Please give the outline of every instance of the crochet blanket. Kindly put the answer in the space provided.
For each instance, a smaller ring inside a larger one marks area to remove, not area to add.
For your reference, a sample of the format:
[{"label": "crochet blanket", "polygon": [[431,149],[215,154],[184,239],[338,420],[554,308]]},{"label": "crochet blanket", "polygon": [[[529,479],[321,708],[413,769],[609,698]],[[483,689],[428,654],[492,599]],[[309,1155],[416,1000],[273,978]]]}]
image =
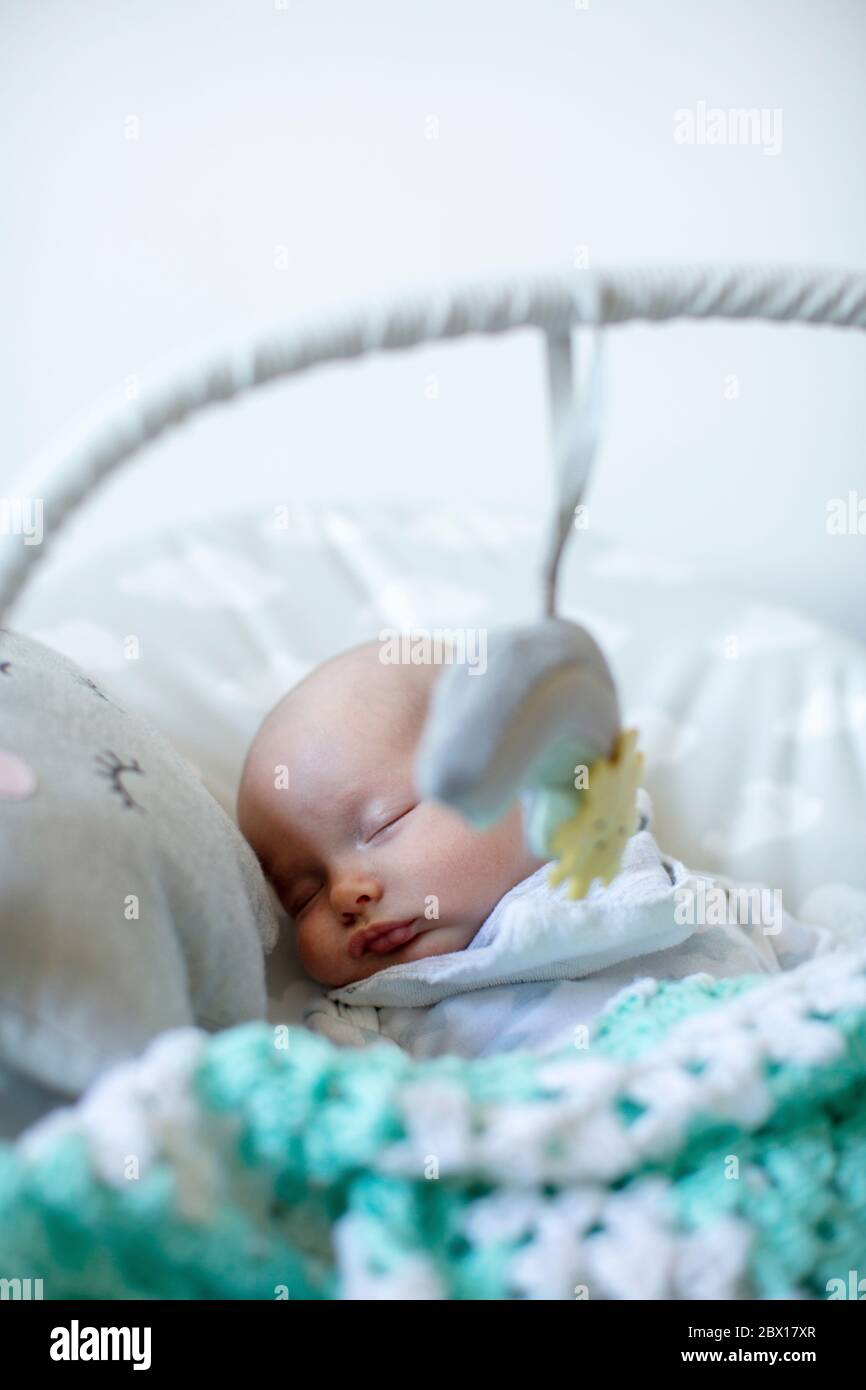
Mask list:
[{"label": "crochet blanket", "polygon": [[822,1298],[866,1264],[866,941],[838,947],[784,975],[640,983],[605,1010],[587,1048],[536,1057],[519,1053],[467,1061],[452,1057],[418,1061],[389,1046],[347,1050],[300,1029],[247,1024],[214,1036],[190,1029],[165,1034],[138,1059],[109,1073],[76,1105],[54,1113],[0,1153],[0,1276],[43,1280],[45,1298],[562,1299]]}]

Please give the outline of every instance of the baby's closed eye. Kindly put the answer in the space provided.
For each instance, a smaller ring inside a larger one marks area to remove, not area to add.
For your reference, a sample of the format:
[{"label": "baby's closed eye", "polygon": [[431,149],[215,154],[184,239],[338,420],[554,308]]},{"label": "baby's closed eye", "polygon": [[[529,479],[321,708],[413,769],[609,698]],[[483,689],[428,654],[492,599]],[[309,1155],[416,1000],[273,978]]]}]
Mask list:
[{"label": "baby's closed eye", "polygon": [[283,902],[289,915],[296,919],[310,905],[320,889],[321,884],[311,880],[304,880],[297,886],[293,886],[289,892],[284,896]]},{"label": "baby's closed eye", "polygon": [[396,813],[388,812],[379,825],[368,838],[370,840],[377,838],[385,831],[398,824],[416,808],[417,802],[404,808]]}]

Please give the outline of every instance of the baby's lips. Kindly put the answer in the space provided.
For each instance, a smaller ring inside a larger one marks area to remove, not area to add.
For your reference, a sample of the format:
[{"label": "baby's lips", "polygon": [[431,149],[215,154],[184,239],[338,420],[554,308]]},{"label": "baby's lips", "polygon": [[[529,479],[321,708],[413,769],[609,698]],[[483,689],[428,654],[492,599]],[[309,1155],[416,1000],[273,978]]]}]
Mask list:
[{"label": "baby's lips", "polygon": [[415,918],[402,923],[375,923],[352,936],[349,942],[349,954],[354,958],[358,958],[368,951],[378,954],[384,954],[407,942],[414,933]]}]

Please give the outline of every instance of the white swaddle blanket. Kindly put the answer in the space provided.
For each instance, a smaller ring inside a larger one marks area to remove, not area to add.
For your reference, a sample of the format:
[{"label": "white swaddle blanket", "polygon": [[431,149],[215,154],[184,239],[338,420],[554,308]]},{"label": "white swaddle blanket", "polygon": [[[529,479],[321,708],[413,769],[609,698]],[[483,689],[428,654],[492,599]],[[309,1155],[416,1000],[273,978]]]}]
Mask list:
[{"label": "white swaddle blanket", "polygon": [[[306,1006],[304,1025],[342,1044],[361,1046],[386,1040],[421,1058],[447,1054],[474,1057],[520,1049],[540,1052],[584,1043],[586,1027],[618,992],[640,978],[677,979],[702,972],[717,978],[789,969],[830,946],[830,931],[798,922],[779,908],[767,916],[767,894],[749,896],[744,925],[743,896],[729,880],[690,873],[681,863],[661,854],[649,827],[650,799],[641,791],[642,828],[627,842],[620,871],[607,888],[596,883],[585,899],[573,902],[547,884],[550,865],[545,865],[506,893],[464,950],[389,966],[369,977],[330,991]],[[709,888],[716,890],[716,912],[700,912]],[[730,912],[718,911],[718,902],[729,903]]]}]

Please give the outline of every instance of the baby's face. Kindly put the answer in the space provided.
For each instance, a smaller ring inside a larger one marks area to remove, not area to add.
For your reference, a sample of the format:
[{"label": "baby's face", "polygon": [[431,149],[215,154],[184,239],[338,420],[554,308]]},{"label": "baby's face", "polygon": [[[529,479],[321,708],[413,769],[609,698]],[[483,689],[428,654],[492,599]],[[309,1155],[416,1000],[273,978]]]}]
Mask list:
[{"label": "baby's face", "polygon": [[412,761],[437,668],[381,665],[378,644],[371,642],[319,667],[267,717],[248,754],[238,800],[238,821],[296,928],[300,958],[307,973],[323,985],[336,988],[392,965],[465,948],[503,894],[542,864],[524,844],[519,805],[487,832],[474,830],[457,813],[439,803],[419,799],[413,782]]}]

